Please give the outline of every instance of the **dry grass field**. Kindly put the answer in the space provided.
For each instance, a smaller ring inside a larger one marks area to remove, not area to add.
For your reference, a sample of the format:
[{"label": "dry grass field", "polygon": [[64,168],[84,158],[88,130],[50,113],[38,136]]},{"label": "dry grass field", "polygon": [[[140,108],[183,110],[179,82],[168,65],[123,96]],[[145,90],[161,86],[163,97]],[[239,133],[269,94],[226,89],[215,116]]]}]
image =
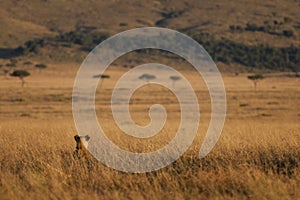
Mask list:
[{"label": "dry grass field", "polygon": [[[198,159],[198,152],[209,123],[210,115],[210,98],[203,82],[194,71],[183,71],[184,76],[188,77],[196,91],[201,109],[201,119],[198,132],[193,144],[181,158],[171,165],[158,171],[141,174],[128,174],[111,169],[96,161],[84,159],[76,160],[72,155],[75,145],[74,136],[76,131],[72,116],[72,88],[78,66],[77,64],[50,65],[45,71],[31,70],[31,76],[26,79],[26,85],[22,89],[18,79],[0,77],[0,195],[0,199],[208,199],[300,199],[300,116],[299,103],[300,95],[300,79],[276,74],[259,82],[258,89],[255,93],[251,80],[247,80],[247,74],[233,75],[224,73],[223,77],[227,93],[227,101],[228,111],[225,125],[220,140],[210,154],[203,159]],[[98,90],[96,104],[98,119],[108,137],[122,148],[138,152],[151,151],[166,144],[178,126],[180,111],[174,96],[164,88],[146,86],[135,93],[132,99],[131,114],[138,124],[145,124],[149,122],[147,110],[150,103],[159,102],[166,105],[168,113],[167,125],[157,136],[143,141],[124,136],[114,123],[108,103],[113,86],[118,77],[129,69],[112,67],[106,72],[112,77],[103,82],[102,89]]]}]

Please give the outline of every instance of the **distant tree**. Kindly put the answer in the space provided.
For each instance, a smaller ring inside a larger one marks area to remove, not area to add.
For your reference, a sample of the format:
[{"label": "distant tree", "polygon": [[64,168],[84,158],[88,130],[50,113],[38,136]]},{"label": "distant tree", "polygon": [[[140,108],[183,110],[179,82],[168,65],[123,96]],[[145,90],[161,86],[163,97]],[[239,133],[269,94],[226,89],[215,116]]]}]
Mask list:
[{"label": "distant tree", "polygon": [[35,67],[40,71],[48,67],[47,66],[46,64],[45,64],[36,64]]},{"label": "distant tree", "polygon": [[22,63],[25,65],[32,65],[32,62],[30,61],[26,61]]},{"label": "distant tree", "polygon": [[138,78],[147,82],[150,82],[148,81],[152,80],[156,79],[156,76],[154,75],[148,74],[144,74],[142,75]]},{"label": "distant tree", "polygon": [[101,88],[102,84],[104,79],[108,79],[111,77],[109,75],[101,74],[97,74],[99,75],[94,75],[93,78],[100,78],[100,84],[99,88]]},{"label": "distant tree", "polygon": [[256,75],[251,75],[247,77],[249,80],[253,81],[254,86],[254,90],[256,91],[257,85],[257,83],[261,80],[265,78],[262,74],[254,74]]},{"label": "distant tree", "polygon": [[181,77],[177,76],[170,76],[170,78],[173,82],[173,88],[175,88],[175,82],[181,79]]},{"label": "distant tree", "polygon": [[30,75],[30,73],[28,71],[24,70],[17,70],[13,71],[10,75],[10,76],[17,77],[21,80],[21,86],[24,87],[25,82],[24,78]]}]

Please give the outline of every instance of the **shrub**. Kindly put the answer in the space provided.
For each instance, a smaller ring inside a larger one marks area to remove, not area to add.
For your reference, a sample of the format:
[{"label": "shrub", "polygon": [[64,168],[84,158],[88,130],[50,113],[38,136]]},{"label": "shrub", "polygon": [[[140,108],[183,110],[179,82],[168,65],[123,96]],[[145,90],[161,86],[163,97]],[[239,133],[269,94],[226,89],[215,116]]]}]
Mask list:
[{"label": "shrub", "polygon": [[125,26],[129,25],[125,22],[121,22],[120,24],[119,22],[119,26]]},{"label": "shrub", "polygon": [[284,22],[287,23],[291,22],[292,20],[292,19],[288,17],[284,17]]},{"label": "shrub", "polygon": [[31,65],[34,64],[30,61],[26,61],[22,64],[27,65]]},{"label": "shrub", "polygon": [[255,24],[247,23],[245,30],[248,31],[258,31],[259,29],[259,27]]},{"label": "shrub", "polygon": [[230,31],[235,31],[236,29],[234,25],[230,25],[230,27],[229,25]]},{"label": "shrub", "polygon": [[39,69],[43,69],[47,68],[47,65],[45,64],[36,64],[35,67]]},{"label": "shrub", "polygon": [[291,30],[283,30],[282,34],[287,37],[291,37],[294,36],[294,32]]}]

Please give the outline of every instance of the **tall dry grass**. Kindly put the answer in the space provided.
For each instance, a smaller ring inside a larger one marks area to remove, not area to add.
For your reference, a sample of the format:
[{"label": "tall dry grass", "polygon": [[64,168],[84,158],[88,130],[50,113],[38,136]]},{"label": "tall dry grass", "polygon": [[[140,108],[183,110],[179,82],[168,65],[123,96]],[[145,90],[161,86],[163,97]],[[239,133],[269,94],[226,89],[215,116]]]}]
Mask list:
[{"label": "tall dry grass", "polygon": [[215,149],[205,159],[198,159],[197,155],[200,141],[196,141],[184,156],[171,165],[158,171],[142,174],[129,174],[116,171],[105,166],[94,160],[87,160],[83,158],[79,160],[74,159],[72,155],[75,143],[73,139],[73,127],[67,122],[62,122],[49,127],[49,121],[40,121],[36,123],[32,120],[20,120],[16,126],[15,122],[7,122],[1,125],[0,152],[0,164],[1,168],[0,177],[0,199],[86,199],[185,199],[214,198],[231,199],[299,199],[299,191],[300,175],[299,171],[300,159],[298,124],[290,123],[288,131],[280,125],[270,128],[272,121],[268,124],[257,122],[236,126],[237,122],[231,122],[225,127],[223,135]]},{"label": "tall dry grass", "polygon": [[[19,83],[12,80],[0,80],[0,169],[0,199],[208,199],[300,199],[300,193],[300,124],[298,79],[279,78],[263,80],[260,84],[257,92],[253,92],[252,83],[246,80],[246,74],[236,77],[224,76],[227,91],[228,107],[228,113],[224,129],[218,143],[211,153],[202,160],[197,157],[201,143],[209,122],[209,103],[202,92],[198,93],[201,111],[201,120],[199,132],[193,144],[181,158],[169,166],[154,172],[139,174],[131,174],[119,172],[109,168],[92,159],[74,159],[72,155],[75,145],[73,137],[76,133],[71,114],[71,107],[70,98],[72,86],[72,76],[60,75],[50,71],[44,74],[30,77],[28,84],[24,89],[20,88]],[[169,104],[171,121],[157,140],[149,141],[149,145],[145,143],[133,142],[121,136],[116,136],[118,129],[112,122],[105,106],[106,98],[96,101],[100,119],[109,137],[114,139],[114,142],[126,149],[138,151],[152,150],[166,142],[174,131],[173,122],[177,122],[175,118],[179,116],[178,107]],[[147,114],[137,114],[145,109],[137,106],[132,108],[133,118],[142,124],[148,121]],[[106,93],[111,87],[106,80],[103,85]],[[167,96],[167,101],[172,98]],[[141,95],[145,96],[142,90]]]}]

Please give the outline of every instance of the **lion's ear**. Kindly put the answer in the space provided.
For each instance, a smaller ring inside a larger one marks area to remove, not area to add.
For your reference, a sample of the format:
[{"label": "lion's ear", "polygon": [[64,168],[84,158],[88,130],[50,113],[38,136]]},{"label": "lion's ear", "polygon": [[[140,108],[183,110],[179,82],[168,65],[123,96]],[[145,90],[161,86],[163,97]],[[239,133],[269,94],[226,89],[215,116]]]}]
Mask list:
[{"label": "lion's ear", "polygon": [[76,142],[79,142],[80,140],[80,136],[79,135],[75,135],[74,138]]}]

